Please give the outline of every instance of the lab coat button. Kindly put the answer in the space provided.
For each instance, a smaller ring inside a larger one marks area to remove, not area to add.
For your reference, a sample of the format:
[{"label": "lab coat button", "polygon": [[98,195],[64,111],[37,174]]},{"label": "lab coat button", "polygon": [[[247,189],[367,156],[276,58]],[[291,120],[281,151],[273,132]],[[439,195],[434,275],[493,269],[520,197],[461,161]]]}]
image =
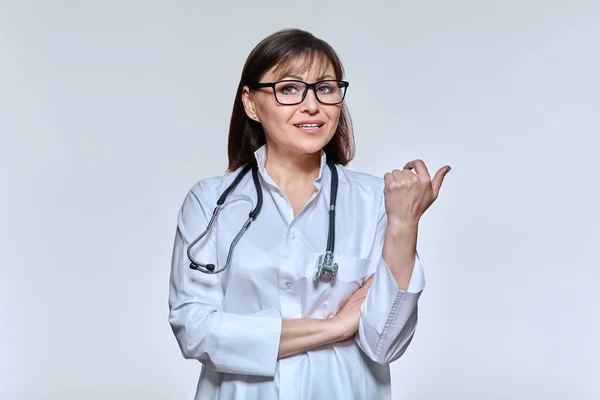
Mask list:
[{"label": "lab coat button", "polygon": [[285,281],[285,286],[288,290],[291,286],[291,283],[288,281],[286,283]]}]

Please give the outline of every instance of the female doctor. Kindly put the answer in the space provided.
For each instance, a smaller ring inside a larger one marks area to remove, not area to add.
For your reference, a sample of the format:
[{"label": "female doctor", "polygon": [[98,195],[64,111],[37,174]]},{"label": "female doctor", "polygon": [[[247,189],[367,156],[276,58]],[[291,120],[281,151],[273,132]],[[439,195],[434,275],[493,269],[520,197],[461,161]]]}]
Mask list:
[{"label": "female doctor", "polygon": [[[330,45],[307,32],[291,28],[274,33],[257,44],[244,65],[231,116],[228,147],[229,169],[223,176],[202,179],[190,189],[179,212],[172,260],[169,297],[169,321],[184,358],[199,360],[203,365],[196,391],[196,399],[287,399],[391,399],[389,364],[405,352],[416,330],[418,299],[424,287],[424,275],[416,250],[418,224],[421,216],[435,200],[450,166],[441,167],[431,179],[425,163],[416,159],[380,178],[345,168],[354,155],[350,117],[343,101],[349,86],[344,80],[342,63]],[[216,203],[230,185],[234,184],[223,202]]]}]

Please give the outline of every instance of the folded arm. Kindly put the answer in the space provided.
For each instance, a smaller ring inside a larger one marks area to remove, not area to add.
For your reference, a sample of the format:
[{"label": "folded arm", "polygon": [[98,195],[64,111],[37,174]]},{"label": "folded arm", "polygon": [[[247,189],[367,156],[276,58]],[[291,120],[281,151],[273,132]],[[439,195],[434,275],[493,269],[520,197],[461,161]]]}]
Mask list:
[{"label": "folded arm", "polygon": [[[179,212],[171,265],[169,293],[169,322],[184,358],[198,360],[204,365],[216,371],[249,375],[274,376],[278,359],[335,341],[336,337],[329,321],[312,319],[282,320],[278,313],[258,313],[250,316],[225,312],[221,306],[224,294],[219,276],[190,269],[187,254],[188,245],[207,227],[214,205],[210,191],[205,182],[201,182],[188,193]],[[196,260],[213,263],[217,256],[214,229],[194,246],[192,253]]]}]

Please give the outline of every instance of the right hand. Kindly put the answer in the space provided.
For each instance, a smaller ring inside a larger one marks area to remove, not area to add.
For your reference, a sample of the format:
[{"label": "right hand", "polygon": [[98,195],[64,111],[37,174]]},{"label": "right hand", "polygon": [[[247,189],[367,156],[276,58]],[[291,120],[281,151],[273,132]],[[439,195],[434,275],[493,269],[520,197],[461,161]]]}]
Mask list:
[{"label": "right hand", "polygon": [[332,319],[339,335],[339,340],[346,340],[352,337],[358,330],[361,308],[373,280],[373,275],[367,279],[364,284],[353,293],[338,312]]}]

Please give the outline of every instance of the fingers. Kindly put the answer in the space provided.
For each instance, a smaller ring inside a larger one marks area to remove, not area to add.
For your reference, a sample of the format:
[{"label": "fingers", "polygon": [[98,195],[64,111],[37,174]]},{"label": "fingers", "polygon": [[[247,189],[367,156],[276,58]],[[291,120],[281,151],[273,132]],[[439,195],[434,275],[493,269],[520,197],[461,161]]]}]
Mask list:
[{"label": "fingers", "polygon": [[358,291],[368,289],[372,284],[374,278],[374,274],[373,274],[364,281],[361,286],[360,286],[355,290]]},{"label": "fingers", "polygon": [[402,171],[409,171],[414,169],[417,175],[423,178],[427,177],[426,178],[431,181],[432,188],[434,193],[434,196],[437,197],[441,187],[444,179],[446,175],[452,168],[448,165],[444,166],[437,171],[432,180],[431,178],[428,169],[425,163],[421,159],[417,159],[407,163],[404,167]]},{"label": "fingers", "polygon": [[386,187],[390,187],[389,186],[395,179],[393,175],[394,174],[387,172],[384,176],[384,182]]},{"label": "fingers", "polygon": [[371,286],[373,282],[374,276],[375,275],[371,275],[363,284],[359,289],[359,290],[361,289],[366,292]]},{"label": "fingers", "polygon": [[394,169],[392,172],[392,177],[393,175],[394,180],[400,180],[404,172],[398,169]]},{"label": "fingers", "polygon": [[432,181],[432,187],[434,195],[437,198],[439,192],[444,178],[449,171],[451,170],[451,166],[447,166],[440,168],[436,173]]},{"label": "fingers", "polygon": [[416,183],[419,181],[419,177],[413,172],[409,170],[404,170],[394,169],[391,173],[391,179],[388,181],[386,181],[386,188],[391,189],[399,187],[403,184],[412,183]]},{"label": "fingers", "polygon": [[422,160],[418,159],[411,161],[406,164],[403,169],[406,170],[410,170],[415,169],[417,175],[430,179],[430,177],[428,169],[426,165]]}]

